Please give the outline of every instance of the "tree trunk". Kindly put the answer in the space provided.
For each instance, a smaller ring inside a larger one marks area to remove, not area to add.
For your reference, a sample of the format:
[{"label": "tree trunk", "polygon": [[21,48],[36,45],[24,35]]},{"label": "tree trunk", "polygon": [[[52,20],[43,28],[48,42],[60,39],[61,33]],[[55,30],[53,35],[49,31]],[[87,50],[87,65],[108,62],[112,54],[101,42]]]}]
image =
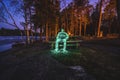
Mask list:
[{"label": "tree trunk", "polygon": [[55,36],[57,36],[58,30],[58,18],[57,16],[56,21],[55,32]]},{"label": "tree trunk", "polygon": [[119,31],[119,36],[120,34],[120,0],[116,0],[117,12],[118,19]]},{"label": "tree trunk", "polygon": [[[26,36],[26,44],[30,44],[30,39],[28,26],[27,15],[27,9],[25,7],[24,11],[25,17],[25,24]],[[25,5],[25,4],[24,3],[24,5]]]},{"label": "tree trunk", "polygon": [[111,34],[111,20],[109,20],[109,22],[108,33]]},{"label": "tree trunk", "polygon": [[74,30],[74,35],[79,35],[79,28],[78,24],[79,22],[77,18],[75,16],[73,20],[75,19],[74,28],[75,32]]},{"label": "tree trunk", "polygon": [[48,23],[46,23],[46,42],[50,41],[47,39],[49,38],[48,35]]},{"label": "tree trunk", "polygon": [[71,18],[70,16],[71,20],[71,23],[70,30],[69,34],[73,34],[71,35],[74,36],[74,28],[75,30],[73,23],[74,19],[73,21],[73,12],[71,10]]},{"label": "tree trunk", "polygon": [[99,17],[98,28],[97,33],[97,37],[101,37],[100,36],[101,29],[100,31],[101,27],[102,17],[102,0],[100,2],[100,6]]},{"label": "tree trunk", "polygon": [[[48,27],[48,36],[49,36],[49,38],[52,38],[53,34],[55,35],[55,27],[53,28],[49,25],[50,27]],[[52,34],[52,33],[54,33]]]},{"label": "tree trunk", "polygon": [[26,25],[26,32],[27,44],[30,44],[30,37],[28,27],[28,25]]},{"label": "tree trunk", "polygon": [[33,29],[30,29],[31,39],[31,43],[35,42],[34,41],[34,36],[32,30]]},{"label": "tree trunk", "polygon": [[30,18],[30,30],[31,38],[30,42],[33,43],[34,39],[33,31],[32,30],[33,28],[31,18],[32,14],[30,6],[29,8]]},{"label": "tree trunk", "polygon": [[52,31],[51,27],[48,29],[49,31],[48,30],[49,34],[48,36],[51,38],[52,38]]},{"label": "tree trunk", "polygon": [[86,22],[84,25],[84,36],[86,36]]},{"label": "tree trunk", "polygon": [[40,28],[40,42],[42,42],[42,25]]},{"label": "tree trunk", "polygon": [[80,30],[79,35],[82,36],[82,22],[80,20]]},{"label": "tree trunk", "polygon": [[[37,42],[37,28],[39,27],[35,27],[35,39]],[[36,24],[35,26],[37,26]]]}]

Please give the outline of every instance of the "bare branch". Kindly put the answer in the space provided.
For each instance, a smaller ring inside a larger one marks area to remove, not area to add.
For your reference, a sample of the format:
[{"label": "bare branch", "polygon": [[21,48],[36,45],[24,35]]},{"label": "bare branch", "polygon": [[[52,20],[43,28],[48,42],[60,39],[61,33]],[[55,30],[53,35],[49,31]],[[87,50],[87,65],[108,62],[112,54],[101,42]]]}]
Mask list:
[{"label": "bare branch", "polygon": [[[15,21],[15,20],[12,15],[8,10],[6,6],[2,0],[0,0],[0,2],[10,17],[13,22],[14,27],[17,27],[15,28],[20,29],[17,25]],[[10,23],[9,23],[6,21],[7,22],[3,21],[4,22],[8,24],[12,24]]]}]

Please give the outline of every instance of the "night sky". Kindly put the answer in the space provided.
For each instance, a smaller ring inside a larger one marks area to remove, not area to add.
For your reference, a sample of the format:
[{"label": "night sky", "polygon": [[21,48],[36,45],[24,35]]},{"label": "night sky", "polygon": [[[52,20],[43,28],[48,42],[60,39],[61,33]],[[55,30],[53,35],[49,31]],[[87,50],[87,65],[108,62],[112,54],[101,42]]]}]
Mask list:
[{"label": "night sky", "polygon": [[[20,26],[20,28],[23,29],[23,27],[21,27],[21,25],[18,23],[24,20],[20,15],[16,15],[15,17],[14,15],[14,18],[19,26]],[[0,28],[3,28],[1,27],[11,29],[16,29],[14,27],[6,24],[0,23]],[[65,3],[61,3],[61,8],[63,8],[69,4],[69,3],[73,1],[71,0],[66,0],[66,5]],[[89,3],[95,5],[95,3],[99,0],[88,0],[91,2]],[[6,2],[10,0],[6,0],[5,4],[8,4],[8,2]]]}]

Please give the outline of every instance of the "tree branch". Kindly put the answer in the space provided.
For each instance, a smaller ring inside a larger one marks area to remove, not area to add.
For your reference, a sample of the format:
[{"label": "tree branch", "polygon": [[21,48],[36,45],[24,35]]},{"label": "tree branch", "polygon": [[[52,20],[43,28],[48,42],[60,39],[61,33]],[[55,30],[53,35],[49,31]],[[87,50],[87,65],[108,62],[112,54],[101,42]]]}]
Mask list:
[{"label": "tree branch", "polygon": [[[13,17],[10,12],[8,10],[6,6],[2,0],[0,0],[0,2],[3,6],[5,8],[6,12],[8,13],[13,22],[13,24],[9,23],[6,21],[7,22],[3,21],[4,23],[6,23],[15,27],[20,30],[20,28],[17,25]],[[14,24],[14,25],[13,25]]]}]

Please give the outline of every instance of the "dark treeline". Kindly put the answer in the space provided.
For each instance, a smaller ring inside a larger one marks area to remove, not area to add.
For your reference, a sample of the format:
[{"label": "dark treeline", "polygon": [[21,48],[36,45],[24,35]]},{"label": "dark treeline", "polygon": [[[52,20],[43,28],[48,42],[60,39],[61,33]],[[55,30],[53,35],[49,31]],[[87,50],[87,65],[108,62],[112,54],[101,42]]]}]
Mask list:
[{"label": "dark treeline", "polygon": [[[13,29],[15,30],[11,29],[1,28],[0,31],[0,36],[21,36],[20,31],[17,29]],[[23,31],[22,29],[21,31],[24,37],[25,35],[26,37],[25,33],[24,29]],[[34,36],[36,34],[37,35],[40,33],[34,33]],[[30,36],[31,36],[31,35],[30,34]]]},{"label": "dark treeline", "polygon": [[[102,37],[110,34],[119,34],[120,30],[120,19],[119,14],[120,16],[119,4],[120,4],[119,0],[98,0],[98,3],[97,1],[96,6],[90,4],[90,0],[74,0],[69,4],[67,6],[67,0],[10,0],[8,1],[10,5],[9,6],[6,4],[6,0],[0,0],[0,22],[8,24],[14,26],[16,30],[17,29],[15,34],[13,35],[17,34],[26,35],[26,41],[29,45],[30,41],[30,35],[35,36],[39,36],[34,34],[35,33],[39,32],[40,41],[42,41],[42,36],[45,36],[46,40],[47,43],[51,37],[56,37],[57,34],[60,30],[62,27],[69,35],[70,36],[76,36],[80,37],[84,36],[85,37],[89,35],[91,36]],[[19,23],[23,26],[24,32],[20,30],[19,25],[18,27],[17,22],[14,18],[14,14],[18,14],[19,13],[24,19],[24,21]],[[64,7],[64,9],[62,11],[60,6],[61,2],[64,3],[61,5],[65,5],[62,8]],[[9,33],[14,33],[14,31]],[[12,9],[8,9],[10,8],[14,8]]]}]

